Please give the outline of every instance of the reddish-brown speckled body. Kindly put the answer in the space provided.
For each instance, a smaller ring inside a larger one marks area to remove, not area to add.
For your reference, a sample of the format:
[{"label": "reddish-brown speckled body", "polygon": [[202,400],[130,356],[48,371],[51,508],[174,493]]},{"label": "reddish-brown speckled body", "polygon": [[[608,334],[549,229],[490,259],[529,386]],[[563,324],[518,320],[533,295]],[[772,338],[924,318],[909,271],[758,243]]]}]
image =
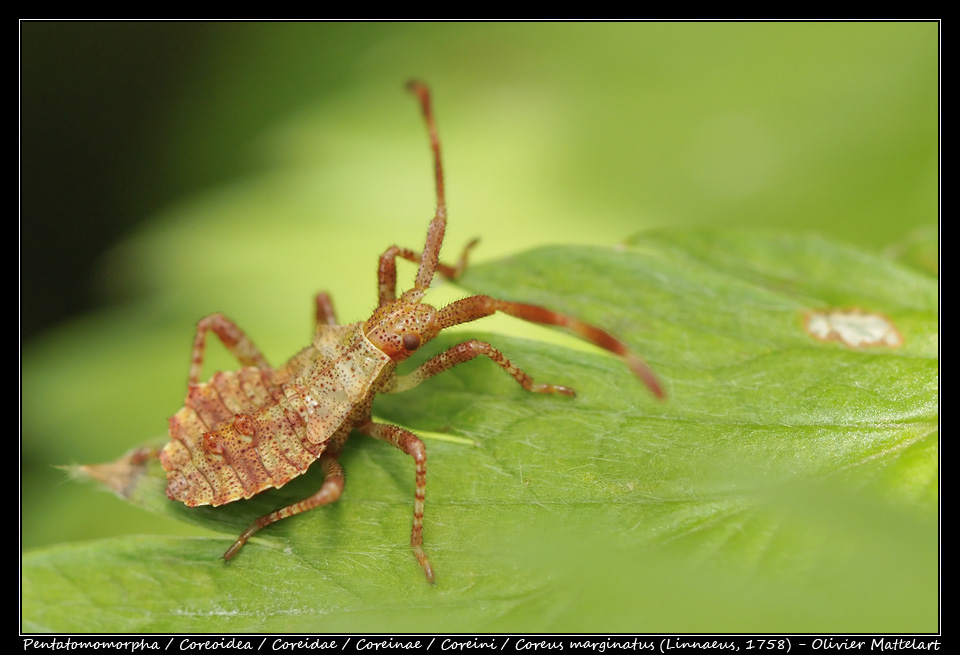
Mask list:
[{"label": "reddish-brown speckled body", "polygon": [[319,326],[312,345],[276,371],[248,367],[235,372],[218,372],[209,382],[191,385],[183,408],[169,420],[170,441],[159,455],[168,476],[167,496],[191,506],[220,505],[247,498],[270,488],[278,488],[303,473],[331,445],[340,446],[353,428],[349,418],[371,402],[375,383],[384,370],[395,366],[391,359],[367,340],[359,323],[348,326]]},{"label": "reddish-brown speckled body", "polygon": [[[413,458],[416,467],[414,514],[410,545],[429,582],[435,575],[423,547],[423,518],[426,484],[426,447],[418,437],[405,429],[371,421],[371,407],[374,394],[402,392],[445,370],[479,356],[487,357],[530,392],[574,395],[569,387],[537,383],[489,343],[471,339],[436,355],[406,375],[396,376],[395,367],[444,329],[499,312],[542,324],[561,326],[618,355],[659,398],[664,394],[654,374],[626,345],[602,329],[545,308],[474,295],[438,309],[421,302],[436,272],[453,279],[465,268],[469,244],[455,267],[438,261],[447,221],[439,141],[426,86],[413,82],[408,86],[418,97],[428,125],[435,166],[437,205],[422,254],[392,245],[381,255],[378,270],[379,306],[366,322],[338,326],[329,296],[320,293],[315,299],[317,327],[312,344],[275,370],[248,337],[232,321],[216,313],[198,322],[184,407],[169,420],[170,441],[159,454],[168,479],[167,496],[190,506],[227,504],[285,484],[319,460],[325,480],[317,494],[257,519],[223,555],[230,561],[253,534],[275,521],[336,501],[344,487],[344,475],[337,458],[352,430],[388,442]],[[208,382],[200,382],[206,338],[211,330],[244,367],[237,371],[216,373]],[[397,257],[420,264],[413,287],[396,297],[396,262]]]}]

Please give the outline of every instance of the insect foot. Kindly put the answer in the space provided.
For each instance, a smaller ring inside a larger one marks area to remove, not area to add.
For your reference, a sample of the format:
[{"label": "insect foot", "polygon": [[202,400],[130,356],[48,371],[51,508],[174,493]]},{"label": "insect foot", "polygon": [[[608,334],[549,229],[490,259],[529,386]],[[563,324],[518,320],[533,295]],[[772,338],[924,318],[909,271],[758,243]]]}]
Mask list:
[{"label": "insect foot", "polygon": [[[378,270],[378,306],[369,320],[345,325],[338,324],[329,295],[322,293],[316,296],[316,327],[312,344],[275,369],[242,330],[229,319],[216,313],[200,320],[196,328],[184,407],[169,420],[169,442],[158,455],[167,474],[167,496],[190,506],[228,504],[286,484],[319,460],[325,480],[315,495],[256,519],[223,554],[226,561],[235,557],[251,536],[272,523],[336,501],[344,489],[344,473],[338,460],[345,443],[353,431],[387,442],[415,460],[415,500],[410,545],[428,581],[434,582],[434,571],[423,545],[427,453],[424,443],[414,434],[400,427],[376,423],[370,417],[374,395],[405,391],[446,370],[482,355],[493,362],[529,391],[574,396],[573,389],[560,385],[539,383],[489,343],[471,339],[430,358],[406,375],[396,375],[396,367],[445,329],[500,312],[531,322],[562,327],[620,357],[657,398],[665,394],[652,370],[621,341],[602,329],[549,309],[480,295],[464,298],[439,309],[422,302],[435,274],[455,279],[466,267],[468,252],[476,242],[469,244],[455,266],[439,262],[447,218],[439,140],[427,86],[415,81],[407,86],[418,97],[428,129],[435,171],[437,205],[421,253],[392,245],[380,256]],[[207,382],[200,382],[206,339],[211,331],[243,367],[236,371],[215,373]],[[396,260],[400,258],[419,264],[413,287],[396,296]]]}]

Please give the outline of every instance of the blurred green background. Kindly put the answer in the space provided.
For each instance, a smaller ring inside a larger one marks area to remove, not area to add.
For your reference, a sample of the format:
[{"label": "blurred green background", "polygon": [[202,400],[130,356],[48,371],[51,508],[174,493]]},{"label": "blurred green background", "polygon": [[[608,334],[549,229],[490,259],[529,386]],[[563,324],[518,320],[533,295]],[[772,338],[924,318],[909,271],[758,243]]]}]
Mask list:
[{"label": "blurred green background", "polygon": [[[311,329],[312,293],[329,290],[342,321],[365,319],[376,300],[376,256],[391,243],[419,249],[435,201],[426,135],[415,102],[402,91],[403,81],[415,76],[431,84],[444,152],[450,217],[447,259],[474,236],[481,236],[476,262],[550,243],[614,244],[650,226],[752,226],[814,231],[874,250],[919,248],[919,267],[936,270],[939,25],[932,23],[317,24],[199,23],[21,23],[21,288],[22,368],[21,531],[23,548],[117,534],[196,534],[196,530],[128,506],[89,486],[66,481],[54,464],[108,460],[166,430],[166,420],[182,403],[193,325],[200,316],[219,310],[235,319],[276,363],[305,344]],[[213,351],[208,371],[233,364]],[[412,267],[400,269],[401,285],[412,276]]]}]

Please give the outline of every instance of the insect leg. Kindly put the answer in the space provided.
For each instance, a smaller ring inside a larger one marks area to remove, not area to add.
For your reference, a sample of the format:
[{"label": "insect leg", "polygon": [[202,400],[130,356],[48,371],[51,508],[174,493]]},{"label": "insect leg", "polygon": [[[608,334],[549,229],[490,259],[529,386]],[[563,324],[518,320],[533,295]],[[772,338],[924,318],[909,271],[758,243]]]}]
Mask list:
[{"label": "insect leg", "polygon": [[572,317],[538,306],[501,300],[482,295],[478,295],[456,301],[439,310],[437,320],[442,329],[476,320],[492,314],[498,311],[530,322],[563,327],[598,346],[623,357],[627,364],[636,376],[659,398],[663,398],[665,394],[654,373],[642,359],[630,351],[627,345],[603,329],[583,322]]},{"label": "insect leg", "polygon": [[[379,305],[382,306],[395,300],[396,294],[396,261],[398,257],[417,264],[421,259],[421,255],[409,249],[401,248],[395,245],[389,248],[380,256],[378,271],[379,295]],[[473,239],[464,249],[455,267],[438,262],[435,270],[448,279],[454,280],[462,274],[466,267],[470,250],[478,243],[480,239]]]},{"label": "insect leg", "polygon": [[369,422],[355,429],[370,436],[387,442],[413,458],[416,465],[416,479],[414,515],[411,536],[411,545],[416,558],[430,583],[434,583],[434,574],[429,559],[423,549],[423,522],[426,482],[426,448],[422,441],[414,434],[402,428],[392,425]]},{"label": "insect leg", "polygon": [[556,393],[572,396],[576,394],[573,389],[558,385],[535,383],[532,377],[519,368],[491,344],[473,339],[455,346],[435,356],[407,375],[393,377],[390,386],[381,390],[388,393],[404,391],[414,387],[427,379],[481,355],[486,356],[510,375],[526,390],[538,393]]},{"label": "insect leg", "polygon": [[322,292],[316,295],[315,300],[315,316],[317,325],[330,325],[334,326],[338,325],[331,299],[328,293]]},{"label": "insect leg", "polygon": [[227,349],[243,366],[252,366],[268,371],[272,369],[260,351],[238,326],[234,322],[220,314],[213,314],[201,319],[198,323],[193,345],[192,357],[188,383],[193,386],[199,382],[202,369],[207,331],[211,330],[216,334]]},{"label": "insect leg", "polygon": [[296,515],[317,507],[335,502],[341,495],[344,485],[344,477],[342,468],[334,455],[323,453],[320,460],[325,477],[323,485],[317,493],[302,501],[298,502],[259,518],[245,530],[225,553],[222,558],[228,561],[234,557],[251,536],[264,527],[285,518]]}]

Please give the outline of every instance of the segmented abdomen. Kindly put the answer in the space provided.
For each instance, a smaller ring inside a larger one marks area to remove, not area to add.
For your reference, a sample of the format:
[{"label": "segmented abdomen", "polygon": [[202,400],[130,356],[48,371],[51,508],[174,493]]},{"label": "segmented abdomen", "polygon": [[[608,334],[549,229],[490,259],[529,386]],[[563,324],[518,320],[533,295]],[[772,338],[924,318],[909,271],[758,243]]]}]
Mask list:
[{"label": "segmented abdomen", "polygon": [[170,441],[161,452],[160,458],[168,477],[167,496],[191,506],[223,504],[250,497],[268,488],[280,487],[306,470],[317,459],[340,429],[350,430],[345,423],[351,412],[367,398],[372,384],[389,359],[367,341],[358,327],[348,326],[350,334],[343,333],[344,326],[338,326],[342,350],[337,358],[329,360],[315,346],[302,351],[284,369],[295,366],[296,372],[281,383],[284,371],[272,372],[250,367],[234,372],[218,372],[207,382],[189,388],[185,406],[169,420]]}]

